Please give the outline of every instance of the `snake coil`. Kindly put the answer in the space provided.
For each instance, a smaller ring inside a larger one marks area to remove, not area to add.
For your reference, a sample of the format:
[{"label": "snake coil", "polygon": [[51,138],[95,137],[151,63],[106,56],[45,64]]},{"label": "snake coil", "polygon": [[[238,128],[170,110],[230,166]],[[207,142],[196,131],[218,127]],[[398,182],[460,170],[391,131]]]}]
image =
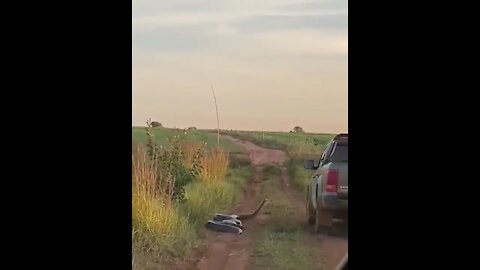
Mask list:
[{"label": "snake coil", "polygon": [[237,215],[233,214],[227,215],[229,214],[216,214],[213,218],[213,220],[209,220],[205,225],[206,228],[216,231],[223,232],[227,232],[231,233],[240,234],[243,232],[244,227],[241,220],[245,220],[253,217],[258,214],[260,210],[264,205],[269,200],[265,198],[252,213],[248,214],[243,214]]}]

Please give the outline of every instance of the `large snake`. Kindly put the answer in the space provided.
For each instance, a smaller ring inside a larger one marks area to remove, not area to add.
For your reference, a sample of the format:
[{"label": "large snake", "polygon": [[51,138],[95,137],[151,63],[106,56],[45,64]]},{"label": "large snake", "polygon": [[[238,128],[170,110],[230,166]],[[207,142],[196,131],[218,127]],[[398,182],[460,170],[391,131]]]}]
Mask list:
[{"label": "large snake", "polygon": [[264,205],[269,200],[265,198],[252,213],[246,214],[234,215],[236,214],[216,214],[213,218],[213,220],[210,220],[205,224],[206,228],[216,231],[223,232],[228,232],[238,234],[242,234],[244,227],[241,220],[245,220],[253,217],[258,214],[260,210]]}]

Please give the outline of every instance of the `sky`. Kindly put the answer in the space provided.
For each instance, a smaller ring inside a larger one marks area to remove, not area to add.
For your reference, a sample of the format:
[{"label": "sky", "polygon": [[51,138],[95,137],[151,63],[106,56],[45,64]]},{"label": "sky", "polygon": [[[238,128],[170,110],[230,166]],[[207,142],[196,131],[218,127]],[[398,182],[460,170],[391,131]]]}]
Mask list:
[{"label": "sky", "polygon": [[306,132],[348,132],[348,9],[346,0],[164,0],[133,0],[132,25],[132,126],[144,126],[148,117],[168,127],[186,128],[192,126],[199,128],[216,128],[216,112],[211,86],[216,92],[221,129],[277,131],[289,131],[295,126],[301,126]]}]

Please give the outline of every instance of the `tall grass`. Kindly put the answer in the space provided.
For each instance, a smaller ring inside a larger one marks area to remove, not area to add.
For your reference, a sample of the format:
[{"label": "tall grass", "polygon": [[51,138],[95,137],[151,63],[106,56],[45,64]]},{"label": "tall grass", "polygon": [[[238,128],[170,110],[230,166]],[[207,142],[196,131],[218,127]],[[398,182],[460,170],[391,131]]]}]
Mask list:
[{"label": "tall grass", "polygon": [[200,180],[207,182],[218,182],[223,181],[227,171],[229,162],[228,157],[228,153],[221,148],[214,148],[207,152],[206,156],[203,151],[205,143],[200,142],[196,141],[182,141],[180,145],[181,150],[182,154],[183,163],[186,168],[193,169],[197,163],[200,167]]},{"label": "tall grass", "polygon": [[203,151],[203,149],[204,143],[197,141],[187,140],[189,141],[182,141],[180,147],[182,154],[182,160],[183,164],[186,168],[193,169],[194,165],[198,163],[198,160],[201,156],[201,151]]},{"label": "tall grass", "polygon": [[296,188],[300,191],[302,195],[306,194],[308,187],[310,183],[313,172],[305,169],[304,168],[300,161],[294,159],[290,159],[287,165],[288,167],[288,172],[292,183],[295,188]]},{"label": "tall grass", "polygon": [[[167,256],[170,251],[175,250],[173,243],[180,237],[188,237],[188,230],[189,226],[187,218],[179,214],[175,207],[172,199],[174,180],[170,174],[162,175],[164,181],[157,181],[157,175],[158,171],[153,163],[149,162],[146,152],[139,150],[137,155],[132,156],[132,250],[134,257],[140,255],[144,260],[137,260],[137,266],[139,262],[144,266],[145,263],[151,261],[158,261]],[[187,235],[182,236],[182,232],[187,232]]]},{"label": "tall grass", "polygon": [[187,186],[185,190],[185,196],[186,200],[182,207],[184,207],[184,212],[189,216],[189,220],[194,224],[200,225],[206,222],[206,220],[212,217],[214,213],[218,212],[227,211],[232,205],[240,200],[242,188],[246,183],[251,172],[248,167],[243,167],[239,168],[231,169],[230,175],[225,178],[225,181],[211,181],[205,182],[201,181],[195,182]]},{"label": "tall grass", "polygon": [[202,169],[200,175],[200,179],[205,182],[214,182],[218,183],[224,180],[228,167],[229,162],[228,159],[228,154],[220,148],[218,149],[212,149],[209,154],[205,156],[201,159],[201,163]]},{"label": "tall grass", "polygon": [[[156,145],[153,139],[148,142],[148,148],[141,146],[132,147],[132,249],[133,256],[132,267],[138,269],[145,269],[159,264],[164,265],[174,257],[182,256],[195,245],[201,235],[201,228],[214,212],[228,208],[241,197],[241,186],[245,184],[244,178],[247,171],[243,168],[232,170],[230,176],[226,178],[229,160],[228,153],[220,149],[205,151],[203,142],[182,140],[174,137],[168,148],[161,148]],[[174,194],[182,188],[182,200],[178,199]]]}]

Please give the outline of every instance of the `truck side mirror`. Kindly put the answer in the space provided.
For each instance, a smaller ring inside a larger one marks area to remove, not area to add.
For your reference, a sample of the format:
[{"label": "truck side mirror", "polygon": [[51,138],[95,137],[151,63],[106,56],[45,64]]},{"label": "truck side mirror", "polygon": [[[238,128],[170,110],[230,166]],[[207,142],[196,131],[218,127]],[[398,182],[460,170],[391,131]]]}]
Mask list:
[{"label": "truck side mirror", "polygon": [[315,164],[314,160],[307,160],[304,165],[304,168],[308,170],[314,170],[318,168],[315,165]]}]

